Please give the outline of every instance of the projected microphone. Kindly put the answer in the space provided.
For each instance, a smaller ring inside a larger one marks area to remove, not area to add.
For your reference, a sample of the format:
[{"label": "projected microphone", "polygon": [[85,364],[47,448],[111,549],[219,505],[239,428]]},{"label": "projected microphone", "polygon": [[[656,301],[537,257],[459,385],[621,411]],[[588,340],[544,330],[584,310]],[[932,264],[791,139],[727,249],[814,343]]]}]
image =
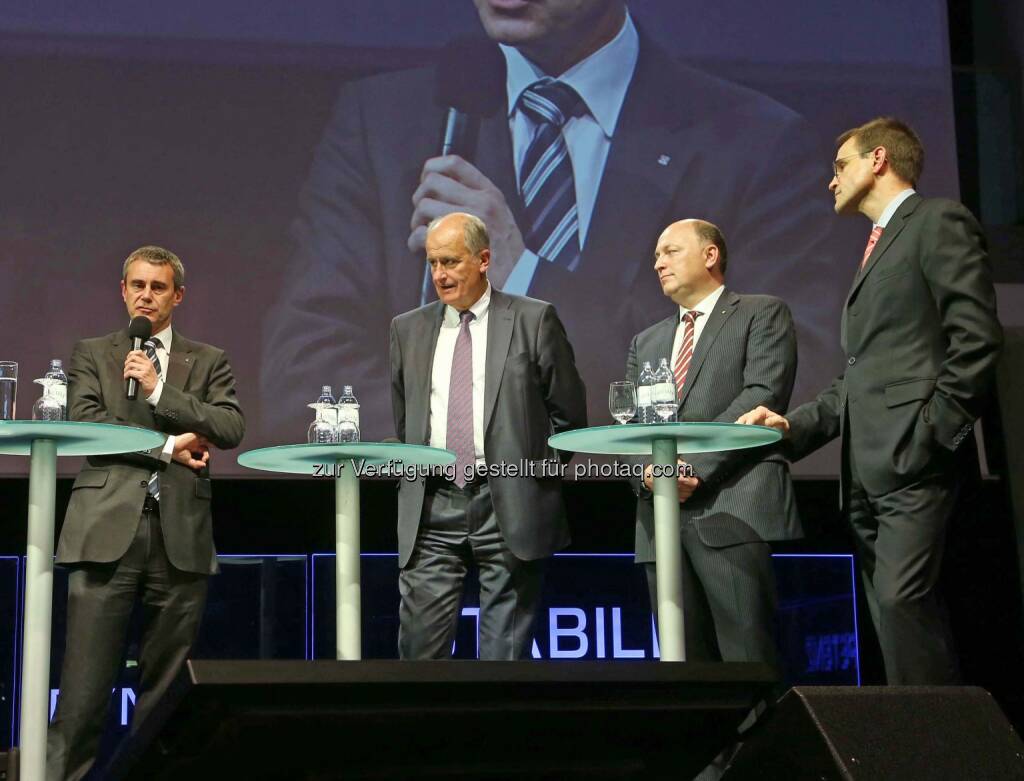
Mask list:
[{"label": "projected microphone", "polygon": [[[138,350],[142,349],[143,344],[152,334],[152,324],[150,320],[143,316],[137,316],[131,319],[128,330],[128,334],[132,344],[131,350]],[[126,381],[126,396],[128,400],[132,401],[136,400],[138,391],[138,380],[130,377]]]},{"label": "projected microphone", "polygon": [[[486,38],[456,39],[443,48],[435,71],[434,103],[444,109],[444,121],[441,135],[440,156],[457,155],[470,162],[475,160],[481,118],[495,114],[505,95],[505,61],[497,45]],[[429,265],[425,268],[420,305],[430,302],[433,289]]]}]

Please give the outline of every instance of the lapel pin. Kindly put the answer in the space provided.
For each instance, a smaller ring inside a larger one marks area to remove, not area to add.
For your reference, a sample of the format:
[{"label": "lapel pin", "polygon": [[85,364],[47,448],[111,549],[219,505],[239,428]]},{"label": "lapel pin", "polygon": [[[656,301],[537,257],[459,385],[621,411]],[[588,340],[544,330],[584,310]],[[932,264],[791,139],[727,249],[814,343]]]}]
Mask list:
[{"label": "lapel pin", "polygon": [[672,158],[669,155],[663,154],[659,156],[657,161],[659,165],[663,166],[667,166]]}]

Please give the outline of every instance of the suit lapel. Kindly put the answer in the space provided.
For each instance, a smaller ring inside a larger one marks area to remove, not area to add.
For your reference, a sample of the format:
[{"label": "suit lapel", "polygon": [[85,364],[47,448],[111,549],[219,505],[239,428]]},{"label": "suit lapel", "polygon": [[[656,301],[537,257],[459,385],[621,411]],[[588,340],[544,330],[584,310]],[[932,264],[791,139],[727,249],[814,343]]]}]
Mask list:
[{"label": "suit lapel", "polygon": [[[612,275],[616,283],[630,289],[639,273],[649,273],[654,238],[669,220],[668,212],[674,195],[699,151],[683,145],[681,133],[685,118],[680,101],[669,100],[655,88],[676,65],[646,36],[641,35],[637,65],[617,123],[584,244],[580,268],[583,273]],[[595,256],[618,258],[620,262],[608,268],[599,267]],[[651,246],[636,243],[638,236],[651,237]]]},{"label": "suit lapel", "polygon": [[701,335],[696,345],[687,374],[683,391],[680,401],[680,408],[684,405],[698,376],[705,358],[723,326],[736,310],[736,306],[739,302],[739,297],[727,289],[724,289],[702,330]]},{"label": "suit lapel", "polygon": [[[679,322],[678,306],[674,314],[660,323],[652,337],[650,352],[652,368],[656,369],[661,357],[667,357],[671,362],[674,338]],[[649,359],[644,358],[637,368],[638,372],[642,369],[642,362]]]},{"label": "suit lapel", "polygon": [[872,251],[867,264],[855,277],[844,306],[848,306],[865,279],[871,272],[905,227],[907,222],[922,199],[915,193],[906,199],[895,212]]},{"label": "suit lapel", "polygon": [[[445,307],[439,300],[422,309],[422,322],[413,331],[409,345],[408,368],[405,373],[412,385],[409,397],[409,408],[407,412],[407,420],[416,422],[416,431],[406,431],[407,440],[415,444],[429,444],[430,399],[433,361]],[[415,439],[408,439],[411,434]]]},{"label": "suit lapel", "polygon": [[194,344],[175,331],[171,340],[171,348],[168,358],[168,366],[165,376],[165,382],[169,385],[178,389],[184,389],[194,363]]},{"label": "suit lapel", "polygon": [[[500,110],[491,115],[482,117],[476,154],[476,166],[501,192],[509,195],[508,202],[518,225],[523,225],[523,205],[518,194],[518,187],[516,179],[509,119],[505,111],[504,101]],[[502,83],[502,93],[504,96],[504,83]]]},{"label": "suit lapel", "polygon": [[511,299],[492,288],[488,323],[484,397],[484,407],[483,428],[487,431],[494,408],[512,338],[514,326],[514,313],[511,308]]},{"label": "suit lapel", "polygon": [[107,351],[108,365],[105,370],[113,381],[113,389],[112,398],[107,398],[104,390],[104,403],[109,411],[115,412],[119,411],[122,417],[151,426],[153,422],[151,413],[148,417],[141,411],[144,407],[148,413],[148,405],[143,404],[141,408],[137,402],[130,402],[126,399],[123,372],[125,361],[130,348],[130,342],[126,331],[117,331],[112,336]]}]

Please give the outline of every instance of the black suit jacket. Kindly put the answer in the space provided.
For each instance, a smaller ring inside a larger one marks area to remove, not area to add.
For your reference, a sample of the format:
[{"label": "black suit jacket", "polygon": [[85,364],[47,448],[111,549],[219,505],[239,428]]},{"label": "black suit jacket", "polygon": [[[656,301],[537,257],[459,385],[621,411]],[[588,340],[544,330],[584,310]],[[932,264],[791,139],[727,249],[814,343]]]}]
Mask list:
[{"label": "black suit jacket", "polygon": [[[137,453],[89,458],[75,481],[58,546],[57,563],[114,562],[126,552],[136,534],[151,472],[160,469],[160,504],[161,526],[169,561],[180,570],[209,574],[217,571],[210,507],[211,483],[206,469],[201,476],[176,461],[162,462],[161,447]],[[126,400],[123,365],[131,344],[125,330],[102,337],[83,340],[75,345],[69,366],[69,416],[70,420],[137,426],[170,434],[199,433],[220,449],[237,448],[245,432],[243,415],[235,393],[235,381],[223,350],[187,339],[174,331],[159,404],[154,408],[145,401],[141,392],[135,401]]]},{"label": "black suit jacket", "polygon": [[[789,308],[778,298],[758,295],[739,295],[725,288],[703,328],[691,359],[678,412],[679,421],[732,423],[742,414],[757,405],[785,407],[789,401],[797,366],[796,336]],[[764,540],[794,539],[802,536],[788,465],[778,446],[765,448],[682,455],[704,483],[680,508],[680,522],[693,524],[703,542],[713,548]],[[679,320],[678,307],[673,315],[633,337],[629,350],[625,376],[635,383],[645,360],[656,367],[661,358],[672,360],[673,341]],[[638,495],[636,539],[637,562],[655,561],[653,497],[637,479],[633,483]],[[651,463],[648,459],[634,459],[632,463]]]},{"label": "black suit jacket", "polygon": [[[859,479],[870,495],[881,495],[951,467],[950,456],[968,439],[992,383],[1002,338],[990,268],[981,227],[963,205],[943,199],[924,199],[915,194],[901,204],[884,230],[864,269],[856,274],[842,314],[842,345],[847,357],[847,370],[814,400],[790,412],[790,448],[798,458],[843,433],[856,458]],[[844,479],[850,478],[844,459]]]},{"label": "black suit jacket", "polygon": [[[541,464],[558,465],[560,456],[546,443],[551,434],[586,426],[586,392],[574,362],[573,351],[553,305],[525,297],[507,295],[492,289],[488,313],[484,403],[484,445],[486,464],[495,472],[488,480],[498,525],[512,553],[524,561],[547,557],[570,542],[557,468],[543,473]],[[400,439],[411,444],[429,444],[430,391],[433,360],[445,306],[436,302],[394,318],[390,331],[391,390],[395,428]],[[406,566],[415,544],[424,498],[424,479],[400,482],[398,508],[399,566]],[[534,475],[501,474],[502,464],[517,467],[528,461],[536,466]]]},{"label": "black suit jacket", "polygon": [[[718,224],[734,247],[729,266],[738,277],[749,276],[754,291],[801,297],[810,305],[797,309],[796,319],[807,361],[820,377],[835,373],[833,309],[841,304],[841,288],[830,301],[832,269],[825,240],[831,224],[818,145],[801,117],[763,95],[680,64],[641,34],[639,57],[610,148],[578,270],[570,273],[542,261],[528,295],[555,303],[574,345],[579,370],[591,392],[590,418],[607,421],[604,394],[609,382],[620,378],[619,356],[625,354],[631,336],[671,309],[651,271],[655,240],[666,224],[683,217],[702,217]],[[413,197],[424,160],[437,155],[444,110],[433,103],[435,70],[426,68],[372,77],[345,85],[319,147],[301,198],[301,214],[293,229],[297,245],[281,296],[268,318],[262,375],[263,397],[277,399],[279,411],[294,411],[272,422],[281,438],[297,439],[305,429],[305,405],[320,382],[323,366],[343,367],[362,403],[365,437],[386,436],[387,403],[378,390],[388,378],[386,331],[390,317],[419,305],[425,260],[406,248]],[[481,118],[475,165],[501,190],[514,213],[521,214],[505,98],[498,110]],[[505,94],[504,60],[496,73],[467,62],[482,87]]]}]

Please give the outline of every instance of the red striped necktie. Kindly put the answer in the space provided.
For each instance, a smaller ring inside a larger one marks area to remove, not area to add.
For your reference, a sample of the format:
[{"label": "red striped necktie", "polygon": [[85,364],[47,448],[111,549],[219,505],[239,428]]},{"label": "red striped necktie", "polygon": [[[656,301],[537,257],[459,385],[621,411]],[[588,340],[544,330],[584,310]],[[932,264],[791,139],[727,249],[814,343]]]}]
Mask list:
[{"label": "red striped necktie", "polygon": [[882,234],[883,230],[881,226],[875,225],[872,229],[864,253],[860,268],[862,270],[864,269],[871,254]]},{"label": "red striped necktie", "polygon": [[681,321],[684,327],[683,340],[676,358],[673,369],[677,394],[677,398],[681,399],[685,382],[693,352],[695,340],[695,320],[703,314],[695,309],[684,314]]}]

